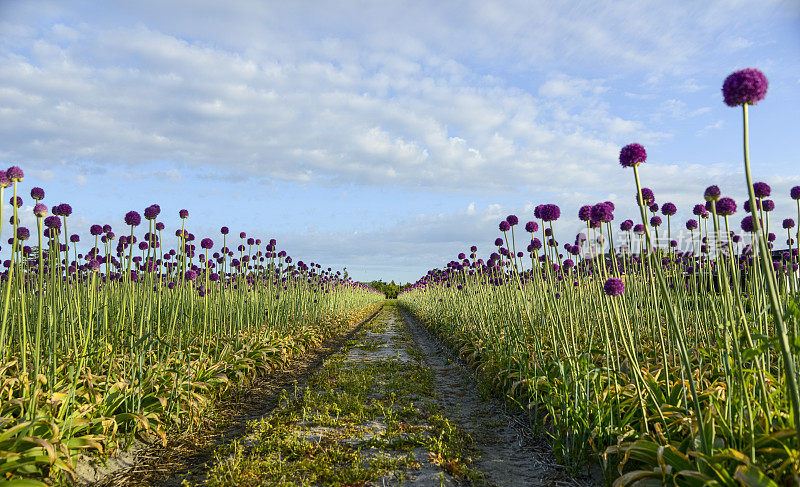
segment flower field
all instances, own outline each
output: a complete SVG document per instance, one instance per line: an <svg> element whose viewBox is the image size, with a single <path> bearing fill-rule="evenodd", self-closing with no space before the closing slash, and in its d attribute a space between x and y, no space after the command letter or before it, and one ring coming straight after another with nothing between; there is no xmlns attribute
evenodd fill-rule
<svg viewBox="0 0 800 487"><path fill-rule="evenodd" d="M0 215L3 220L10 216L11 235L1 234L8 242L1 289L0 345L0 485L32 486L69 480L78 453L108 454L138 438L166 441L167 433L196 429L215 400L232 387L245 387L254 377L282 367L288 360L371 315L383 295L319 264L297 262L276 248L276 241L248 238L244 231L234 237L225 226L215 241L204 237L196 248L187 209L179 211L174 236L168 234L157 204L144 209L144 220L136 210L126 214L117 236L110 225L91 225L93 241L83 246L87 252L79 253L80 236L68 233L72 208L66 203L47 208L43 188L24 189L24 171L15 165L0 175L0 199L10 196L14 215ZM30 191L37 228L21 227L19 211L23 204L21 193Z"/></svg>
<svg viewBox="0 0 800 487"><path fill-rule="evenodd" d="M610 201L584 206L577 215L586 229L565 243L555 240L564 218L557 204L541 204L523 230L518 217L510 214L499 226L500 234L488 259L479 258L476 245L442 268L433 270L400 295L400 302L467 360L476 365L497 391L530 412L534 425L548 435L559 460L576 471L589 462L602 466L606 479L620 485L797 485L800 481L800 400L797 381L797 360L800 355L798 291L798 231L792 218L781 221L780 238L770 215L776 204L796 206L800 217L800 186L788 194L774 195L767 184L753 181L749 156L748 110L766 96L767 80L759 70L745 69L728 76L723 87L724 102L743 112L744 184L749 196L741 211L733 198L725 197L717 186L709 186L692 212L696 217L680 225L690 233L687 245L678 249L674 217L677 207L646 188L646 149L639 144L629 144L620 151L620 165L637 186L630 205L619 209ZM620 213L633 218L621 221Z"/></svg>

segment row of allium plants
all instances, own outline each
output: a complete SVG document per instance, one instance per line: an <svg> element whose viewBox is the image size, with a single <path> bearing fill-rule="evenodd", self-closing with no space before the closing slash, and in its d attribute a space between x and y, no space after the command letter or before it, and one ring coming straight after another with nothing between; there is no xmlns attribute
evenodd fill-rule
<svg viewBox="0 0 800 487"><path fill-rule="evenodd" d="M711 185L685 225L683 249L677 243L676 205L668 202L659 205L653 192L642 185L639 172L647 157L644 146L633 143L622 148L619 161L636 185L634 220L615 220L616 207L610 201L585 206L577 213L585 228L573 241L561 244L555 240L561 212L557 204L538 205L533 220L522 226L514 214L500 223L495 252L486 260L478 258L475 246L442 269L432 270L399 298L404 305L466 358L478 365L497 390L529 410L536 426L550 436L558 458L573 469L596 461L617 485L797 485L800 481L800 405L796 366L800 344L798 333L798 231L792 219L783 220L779 233L787 238L784 251L773 233L771 189L766 183L752 181L748 149L748 108L764 98L768 82L760 70L746 69L732 74L724 81L724 102L743 111L744 163L748 196L743 215L736 202ZM800 186L784 196L800 214ZM527 242L527 253L517 241L522 234Z"/></svg>
<svg viewBox="0 0 800 487"><path fill-rule="evenodd" d="M0 233L8 241L0 290L0 484L43 485L40 480L68 480L78 453L107 454L138 437L165 440L170 430L189 432L198 427L215 399L232 386L245 386L253 378L285 365L287 361L374 312L383 295L319 264L295 262L274 241L230 234L227 226L214 238L194 239L187 209L179 211L174 239L162 221L158 204L147 207L142 214L131 210L118 223L116 235L111 225L91 225L91 239L79 253L80 236L69 233L72 209L68 203L47 208L42 188L30 189L36 228L20 226L24 172L15 166L0 174L0 198L12 191L11 235Z"/></svg>

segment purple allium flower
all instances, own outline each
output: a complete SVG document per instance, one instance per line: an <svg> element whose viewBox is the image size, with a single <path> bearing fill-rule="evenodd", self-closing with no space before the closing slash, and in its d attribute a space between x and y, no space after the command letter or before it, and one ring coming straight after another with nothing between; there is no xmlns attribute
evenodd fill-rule
<svg viewBox="0 0 800 487"><path fill-rule="evenodd" d="M644 147L637 143L631 143L622 148L620 152L619 159L620 164L624 167L634 167L646 161L647 155Z"/></svg>
<svg viewBox="0 0 800 487"><path fill-rule="evenodd" d="M677 210L676 206L673 203L669 202L668 203L664 203L661 208L662 214L666 215L667 216L672 216L676 214Z"/></svg>
<svg viewBox="0 0 800 487"><path fill-rule="evenodd" d="M657 227L661 225L662 223L662 221L660 217L658 216L652 216L650 220L650 225L654 227Z"/></svg>
<svg viewBox="0 0 800 487"><path fill-rule="evenodd" d="M764 74L759 70L754 68L746 68L734 72L727 77L723 84L722 90L725 103L730 107L746 104L755 104L762 100L765 96L768 88L768 81Z"/></svg>
<svg viewBox="0 0 800 487"><path fill-rule="evenodd" d="M761 199L769 197L771 193L771 188L767 183L761 182L755 182L753 186L755 197Z"/></svg>
<svg viewBox="0 0 800 487"><path fill-rule="evenodd" d="M124 218L125 223L130 226L138 226L141 222L141 217L139 213L135 211L129 211Z"/></svg>
<svg viewBox="0 0 800 487"><path fill-rule="evenodd" d="M61 221L59 217L54 215L53 216L49 216L45 218L44 223L47 228L58 229L62 228L61 227Z"/></svg>
<svg viewBox="0 0 800 487"><path fill-rule="evenodd" d="M689 230L693 230L698 228L698 224L697 220L691 219L689 219L686 223L686 229Z"/></svg>
<svg viewBox="0 0 800 487"><path fill-rule="evenodd" d="M517 216L512 214L507 216L506 221L512 226L513 226L517 225L519 220L518 220Z"/></svg>
<svg viewBox="0 0 800 487"><path fill-rule="evenodd" d="M475 247L474 245L470 247L470 251L473 253L477 252L478 249L476 245Z"/></svg>
<svg viewBox="0 0 800 487"><path fill-rule="evenodd" d="M741 236L739 235L735 235L732 237L732 241L735 243L739 243L741 240Z"/></svg>
<svg viewBox="0 0 800 487"><path fill-rule="evenodd" d="M95 236L99 236L103 233L103 229L102 226L95 224L90 227L90 231L91 235Z"/></svg>
<svg viewBox="0 0 800 487"><path fill-rule="evenodd" d="M33 213L38 217L46 217L48 214L48 210L47 206L41 203L37 203L34 207L33 209Z"/></svg>
<svg viewBox="0 0 800 487"><path fill-rule="evenodd" d="M717 201L716 206L716 211L718 215L725 216L730 216L736 212L737 206L735 202L732 198L728 197L723 197Z"/></svg>
<svg viewBox="0 0 800 487"><path fill-rule="evenodd" d="M784 229L790 229L794 227L795 223L793 219L789 218L783 220L782 225Z"/></svg>
<svg viewBox="0 0 800 487"><path fill-rule="evenodd" d="M748 215L742 219L740 226L743 231L751 233L755 231L752 215Z"/></svg>
<svg viewBox="0 0 800 487"><path fill-rule="evenodd" d="M765 212L770 212L774 210L775 209L775 205L774 201L769 199L764 199L766 200L762 200L762 207Z"/></svg>
<svg viewBox="0 0 800 487"><path fill-rule="evenodd" d="M560 216L561 212L559 207L554 204L546 204L541 206L540 212L540 216L543 221L549 222L557 220Z"/></svg>
<svg viewBox="0 0 800 487"><path fill-rule="evenodd" d="M610 278L605 281L603 288L606 295L611 296L619 296L623 294L625 289L624 283L622 280L615 278Z"/></svg>
<svg viewBox="0 0 800 487"><path fill-rule="evenodd" d="M525 226L525 230L531 233L538 231L538 223L534 221L528 221ZM476 247L476 250L472 252L474 252L478 249Z"/></svg>
<svg viewBox="0 0 800 487"><path fill-rule="evenodd" d="M676 240L671 240L669 243L670 247L674 248L677 247L678 243Z"/></svg>
<svg viewBox="0 0 800 487"><path fill-rule="evenodd" d="M612 211L615 211L615 204L613 202L609 201L605 201L604 203L610 207Z"/></svg>
<svg viewBox="0 0 800 487"><path fill-rule="evenodd" d="M21 226L17 228L17 240L23 241L27 240L30 236L30 231L25 227ZM9 243L13 243L13 240L10 242Z"/></svg>
<svg viewBox="0 0 800 487"><path fill-rule="evenodd" d="M70 242L75 243L81 242L80 241L80 236L76 234L74 234L70 236Z"/></svg>
<svg viewBox="0 0 800 487"><path fill-rule="evenodd" d="M504 244L504 240L501 238L496 238L495 243L494 241L495 246L501 246Z"/></svg>
<svg viewBox="0 0 800 487"><path fill-rule="evenodd" d="M790 196L791 198L796 200L800 200L800 186L795 186L790 189Z"/></svg>
<svg viewBox="0 0 800 487"><path fill-rule="evenodd" d="M648 205L655 200L654 194L652 190L648 188L644 187L642 188L641 189L641 195L643 203L647 206ZM639 204L638 198L637 200L637 204Z"/></svg>
<svg viewBox="0 0 800 487"><path fill-rule="evenodd" d="M541 209L543 205L537 205L534 209L534 216L537 218L541 218Z"/></svg>
<svg viewBox="0 0 800 487"><path fill-rule="evenodd" d="M87 263L87 265L88 269L92 272L98 272L100 269L100 264L97 260L93 259Z"/></svg>
<svg viewBox="0 0 800 487"><path fill-rule="evenodd" d="M201 240L201 248L205 249L209 249L213 248L213 243L212 239L208 238L205 238Z"/></svg>
<svg viewBox="0 0 800 487"><path fill-rule="evenodd" d="M157 222L155 226L155 228L157 231L161 231L165 229L165 226L163 222Z"/></svg>
<svg viewBox="0 0 800 487"><path fill-rule="evenodd" d="M696 204L693 209L693 214L697 216L701 216L706 215L707 211L704 205L700 204Z"/></svg>
<svg viewBox="0 0 800 487"><path fill-rule="evenodd" d="M149 220L152 220L156 218L160 213L160 209L159 205L154 204L152 205L147 207L144 211L144 217Z"/></svg>
<svg viewBox="0 0 800 487"><path fill-rule="evenodd" d="M59 213L56 213L54 208L53 214L58 214L60 216L69 217L72 213L73 211L72 206L66 203L60 203L62 204L58 205L57 204L58 212Z"/></svg>
<svg viewBox="0 0 800 487"><path fill-rule="evenodd" d="M645 232L645 228L643 224L636 224L633 228L633 232L637 235L643 235Z"/></svg>
<svg viewBox="0 0 800 487"><path fill-rule="evenodd" d="M707 187L704 193L704 199L707 201L718 201L721 195L721 192L719 187L715 185L710 185L712 186Z"/></svg>
<svg viewBox="0 0 800 487"><path fill-rule="evenodd" d="M107 234L113 231L111 225L105 224L107 225L103 225L103 232Z"/></svg>
<svg viewBox="0 0 800 487"><path fill-rule="evenodd" d="M38 201L39 200L44 199L45 194L43 189L39 187L34 187L33 189L32 187L30 194L33 199Z"/></svg>
<svg viewBox="0 0 800 487"><path fill-rule="evenodd" d="M240 232L240 239L242 239L246 238L246 232Z"/></svg>
<svg viewBox="0 0 800 487"><path fill-rule="evenodd" d="M181 219L185 219L188 218L189 214L188 210L184 209L180 209L182 210L179 210L179 216Z"/></svg>
<svg viewBox="0 0 800 487"><path fill-rule="evenodd" d="M139 250L147 250L149 246L148 245L146 241L141 241L143 242L139 242L138 246Z"/></svg>
<svg viewBox="0 0 800 487"><path fill-rule="evenodd" d="M545 231L545 236L549 237L552 236L552 230L550 228L546 228Z"/></svg>
<svg viewBox="0 0 800 487"><path fill-rule="evenodd" d="M579 209L578 214L578 218L582 221L587 221L591 220L591 217L592 205L584 205Z"/></svg>
<svg viewBox="0 0 800 487"><path fill-rule="evenodd" d="M634 224L632 220L628 219L623 221L620 225L620 230L623 231L628 231L632 229Z"/></svg>
<svg viewBox="0 0 800 487"><path fill-rule="evenodd" d="M609 222L613 220L613 210L610 206L605 203L598 203L591 207L591 219L595 221L605 222Z"/></svg>
<svg viewBox="0 0 800 487"><path fill-rule="evenodd" d="M655 203L653 203L648 207L651 212L654 213L658 212L659 209L659 205Z"/></svg>
<svg viewBox="0 0 800 487"><path fill-rule="evenodd" d="M0 171L0 188L5 188L10 187L12 183L11 182L4 171Z"/></svg>
<svg viewBox="0 0 800 487"><path fill-rule="evenodd" d="M505 221L501 221L499 225L499 230L504 232L510 230L511 226L510 223L504 220Z"/></svg>
<svg viewBox="0 0 800 487"><path fill-rule="evenodd" d="M185 274L185 279L191 281L195 280L197 276L197 273L193 270L187 270Z"/></svg>
<svg viewBox="0 0 800 487"><path fill-rule="evenodd" d="M226 226L222 226L220 230L221 234L226 235L229 233L229 228Z"/></svg>
<svg viewBox="0 0 800 487"><path fill-rule="evenodd" d="M24 178L24 173L20 167L16 166L11 166L13 167L8 168L6 172L6 177L12 182L21 182Z"/></svg>
<svg viewBox="0 0 800 487"><path fill-rule="evenodd" d="M9 204L18 208L19 208L23 205L23 201L21 197L19 196L16 197L16 203L15 205L15 200L13 196L9 199Z"/></svg>

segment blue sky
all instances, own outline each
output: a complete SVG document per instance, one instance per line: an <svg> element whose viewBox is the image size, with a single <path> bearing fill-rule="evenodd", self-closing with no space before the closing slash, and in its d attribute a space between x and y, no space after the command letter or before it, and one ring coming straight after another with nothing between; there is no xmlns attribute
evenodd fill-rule
<svg viewBox="0 0 800 487"><path fill-rule="evenodd" d="M348 270L355 278L412 281L474 243L488 252L500 220L512 212L527 222L536 204L555 202L564 210L557 232L562 241L571 240L579 226L575 215L579 205L609 200L617 203L617 220L635 217L633 175L616 164L619 147L635 140L647 146L649 159L641 174L660 202L673 201L683 222L707 185L716 184L740 202L744 199L739 111L723 105L719 87L732 70L750 66L762 69L771 82L767 98L752 110L752 153L755 178L772 184L779 218L797 213L787 189L800 183L798 129L800 106L800 6L797 2L745 1L673 2L277 2L213 1L62 2L0 0L0 165L18 164L27 172L22 192L28 212L30 187L44 187L49 205L67 201L76 209L71 228L87 236L91 223L110 223L120 232L124 212L160 203L168 230L178 226L177 209L188 208L191 230L199 237L218 237L220 225L263 238L274 238L294 257Z"/></svg>

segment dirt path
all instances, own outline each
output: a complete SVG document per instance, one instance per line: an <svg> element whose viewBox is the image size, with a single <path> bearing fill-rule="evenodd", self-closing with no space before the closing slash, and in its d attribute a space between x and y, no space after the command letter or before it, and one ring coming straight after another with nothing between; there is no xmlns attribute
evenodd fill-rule
<svg viewBox="0 0 800 487"><path fill-rule="evenodd" d="M187 479L189 484L223 486L280 485L383 486L390 485L494 485L499 486L582 485L568 477L558 468L544 445L531 440L513 415L508 415L497 400L480 398L476 383L420 325L394 305L387 305L338 352L329 356L320 369L303 384L285 391L269 415L251 422L245 437L216 449L211 470Z"/></svg>

